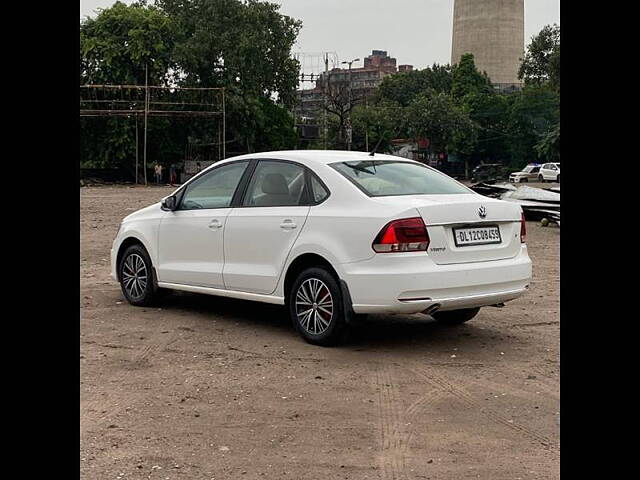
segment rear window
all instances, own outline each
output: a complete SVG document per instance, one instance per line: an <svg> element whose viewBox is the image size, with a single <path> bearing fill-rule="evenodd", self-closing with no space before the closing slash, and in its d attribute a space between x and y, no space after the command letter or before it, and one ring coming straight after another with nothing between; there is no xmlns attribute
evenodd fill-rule
<svg viewBox="0 0 640 480"><path fill-rule="evenodd" d="M359 162L346 162L334 163L330 165L352 182L367 195L373 197L386 196L443 194L470 194L469 190L449 177L420 164L398 161L361 161Z"/></svg>

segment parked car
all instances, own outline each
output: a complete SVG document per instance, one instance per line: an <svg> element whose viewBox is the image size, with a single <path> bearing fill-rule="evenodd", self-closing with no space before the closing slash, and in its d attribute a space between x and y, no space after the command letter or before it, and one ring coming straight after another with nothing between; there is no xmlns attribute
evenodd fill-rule
<svg viewBox="0 0 640 480"><path fill-rule="evenodd" d="M541 182L547 181L556 182L560 183L560 163L547 163L542 165L538 175L538 180Z"/></svg>
<svg viewBox="0 0 640 480"><path fill-rule="evenodd" d="M471 180L475 182L498 179L505 178L506 174L504 165L496 163L497 164L482 164L475 167L472 171Z"/></svg>
<svg viewBox="0 0 640 480"><path fill-rule="evenodd" d="M521 170L517 172L511 173L509 177L509 181L515 183L520 183L527 182L530 180L534 181L537 179L540 168L540 164L529 164Z"/></svg>
<svg viewBox="0 0 640 480"><path fill-rule="evenodd" d="M151 305L161 293L172 289L284 305L298 332L310 343L325 345L335 343L359 314L425 313L444 323L457 324L474 318L481 307L502 304L523 295L530 284L532 269L525 242L526 228L520 205L482 196L442 173L418 162L393 156L360 152L293 151L250 154L221 161L201 172L163 200L129 215L121 223L111 251L111 276L119 282L127 302L137 306Z"/></svg>

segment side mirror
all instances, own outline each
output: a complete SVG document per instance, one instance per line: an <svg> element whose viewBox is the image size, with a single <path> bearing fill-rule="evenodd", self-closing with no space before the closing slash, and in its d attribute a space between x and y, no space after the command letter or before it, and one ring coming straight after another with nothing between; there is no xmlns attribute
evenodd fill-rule
<svg viewBox="0 0 640 480"><path fill-rule="evenodd" d="M176 203L176 199L175 195L170 195L162 200L161 207L164 210L170 211L174 211L177 207Z"/></svg>

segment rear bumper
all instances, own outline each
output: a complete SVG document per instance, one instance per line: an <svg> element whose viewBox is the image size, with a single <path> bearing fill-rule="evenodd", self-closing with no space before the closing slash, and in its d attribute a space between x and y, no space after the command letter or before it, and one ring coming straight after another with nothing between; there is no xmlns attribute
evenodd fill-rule
<svg viewBox="0 0 640 480"><path fill-rule="evenodd" d="M429 256L423 253L395 254L379 254L365 261L341 265L344 279L349 289L355 313L416 313L421 312L433 305L438 304L441 311L494 305L515 299L525 293L531 280L532 266L524 245L519 254L514 258L502 260L448 265L439 265L434 263Z"/></svg>

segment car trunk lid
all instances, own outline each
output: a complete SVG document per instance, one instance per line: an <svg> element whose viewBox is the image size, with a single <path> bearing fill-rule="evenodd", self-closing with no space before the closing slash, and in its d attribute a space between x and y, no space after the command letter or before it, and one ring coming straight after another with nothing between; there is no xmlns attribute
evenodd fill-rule
<svg viewBox="0 0 640 480"><path fill-rule="evenodd" d="M428 254L436 264L451 264L499 260L515 257L521 249L520 233L521 210L519 206L511 203L485 197L474 194L434 195L423 195L392 197L384 197L388 201L416 208L427 227L430 239ZM467 244L463 241L456 242L455 232L463 231L463 238L479 244ZM496 241L496 231L499 232L499 243L488 243Z"/></svg>

